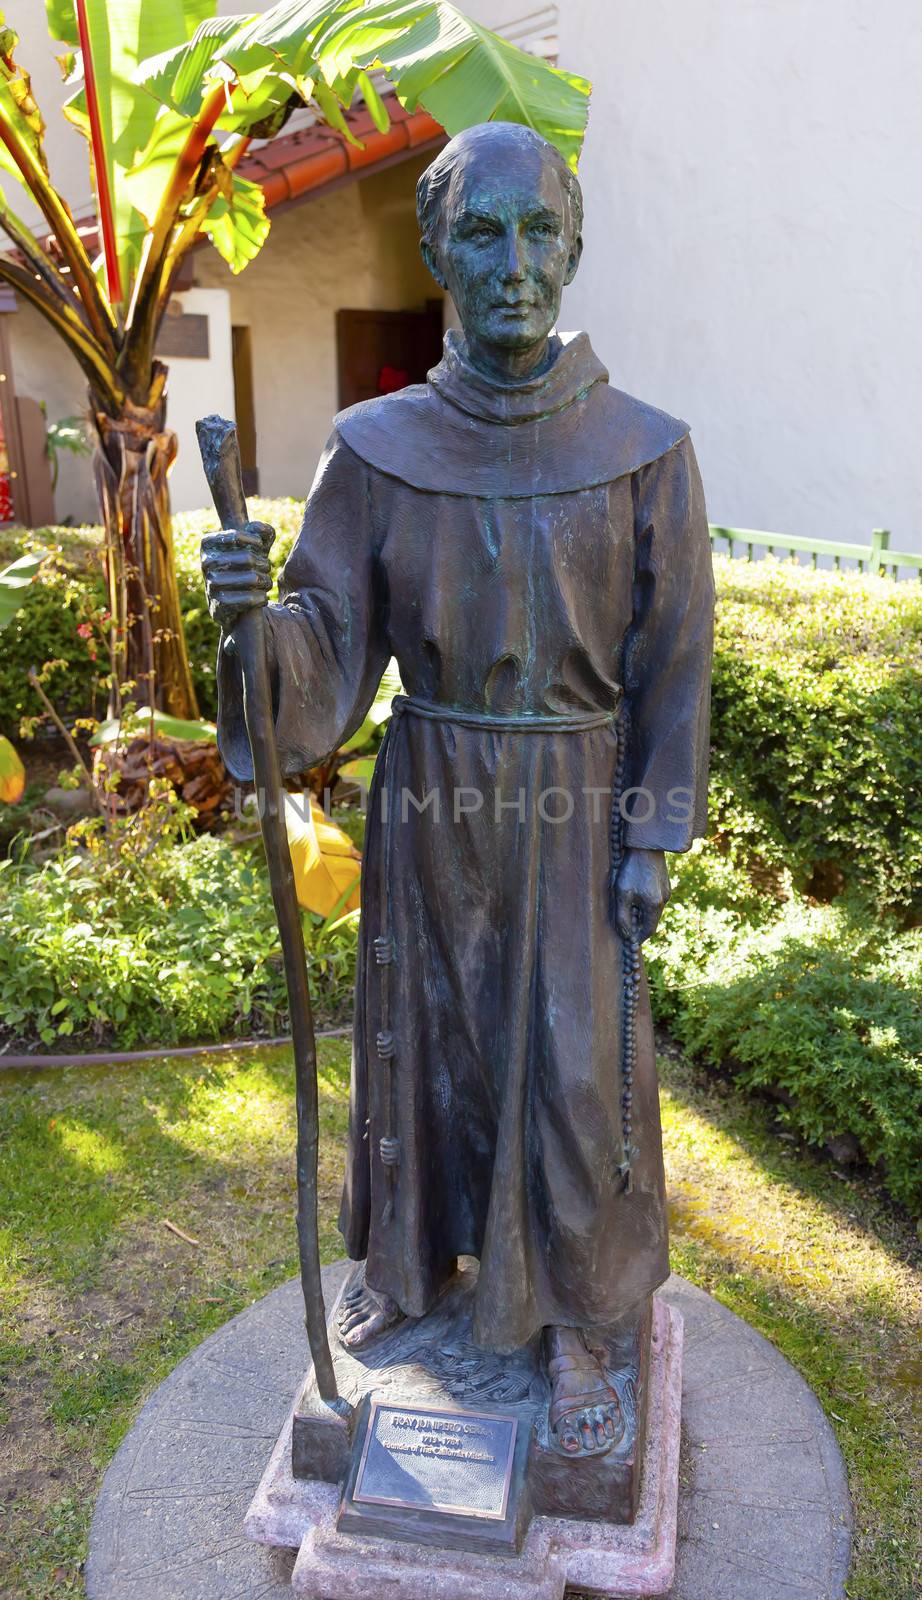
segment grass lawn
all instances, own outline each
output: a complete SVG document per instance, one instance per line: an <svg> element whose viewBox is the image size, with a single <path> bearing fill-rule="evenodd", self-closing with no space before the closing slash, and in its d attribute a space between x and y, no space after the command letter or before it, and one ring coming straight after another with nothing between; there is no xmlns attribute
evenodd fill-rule
<svg viewBox="0 0 922 1600"><path fill-rule="evenodd" d="M266 1051L115 1070L83 1069L0 1082L0 1360L4 1372L0 1398L0 1598L82 1594L81 1565L96 1486L143 1396L209 1331L296 1271L292 1158L294 1127L288 1051ZM919 1239L871 1185L834 1173L776 1130L771 1112L667 1055L662 1058L664 1126L672 1210L674 1265L769 1336L812 1383L834 1425L848 1464L858 1528L851 1600L916 1600L922 1588L919 1497L921 1381ZM348 1047L338 1040L321 1043L323 1253L328 1261L340 1253L335 1219L347 1109ZM197 1241L189 1243L165 1226L167 1220Z"/></svg>

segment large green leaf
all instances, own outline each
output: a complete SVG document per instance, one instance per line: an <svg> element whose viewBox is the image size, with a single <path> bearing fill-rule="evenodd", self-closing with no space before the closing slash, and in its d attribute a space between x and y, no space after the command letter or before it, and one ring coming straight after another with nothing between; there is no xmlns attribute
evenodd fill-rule
<svg viewBox="0 0 922 1600"><path fill-rule="evenodd" d="M75 0L45 0L48 31L50 38L76 48L79 42ZM202 20L213 15L215 8L215 0L184 0L180 7L181 21L184 31L182 36L187 39L191 37ZM131 6L124 0L118 0L118 7L130 12ZM144 54L152 53L156 46L149 46L144 40ZM152 12L153 17L161 0L157 0Z"/></svg>
<svg viewBox="0 0 922 1600"><path fill-rule="evenodd" d="M239 73L251 72L265 57L266 52L285 68L294 83L303 79L312 80L315 75L316 53L315 42L331 19L364 4L366 0L281 0L262 14L252 17L224 52L224 59Z"/></svg>
<svg viewBox="0 0 922 1600"><path fill-rule="evenodd" d="M177 113L164 108L158 111L145 147L135 161L121 173L121 187L124 205L124 226L133 250L139 252L148 229L155 217L176 162L188 138L190 122ZM134 214L133 218L128 211L128 207Z"/></svg>
<svg viewBox="0 0 922 1600"><path fill-rule="evenodd" d="M571 167L576 168L587 119L590 88L588 81L552 67L471 20L447 0L437 0L431 6L378 4L333 25L320 42L321 64L327 71L330 58L340 66L345 55L384 67L401 100L411 110L420 104L452 134L481 121L504 120L530 125L563 152Z"/></svg>
<svg viewBox="0 0 922 1600"><path fill-rule="evenodd" d="M134 81L158 101L190 118L198 115L210 83L233 80L233 73L221 61L221 50L250 18L242 16L210 17L198 27L188 43L180 42L152 59L144 59L135 70ZM265 51L263 69L268 70L273 63L270 53Z"/></svg>
<svg viewBox="0 0 922 1600"><path fill-rule="evenodd" d="M161 109L156 99L133 81L139 62L187 42L202 22L215 14L216 0L116 0L86 0L86 16L102 124L102 150L93 152L94 163L104 162L108 175L122 270L127 289L140 257L145 230L139 219L146 214L139 209L128 174L138 167L140 154L155 145L153 163L162 147L162 137L155 138L155 125ZM67 103L64 114L90 139L84 94L81 87ZM48 0L54 11L55 28L66 26L65 0ZM159 176L164 183L167 176L164 163Z"/></svg>
<svg viewBox="0 0 922 1600"><path fill-rule="evenodd" d="M12 620L24 603L27 590L46 557L47 551L38 551L22 556L0 572L0 632L4 629Z"/></svg>
<svg viewBox="0 0 922 1600"><path fill-rule="evenodd" d="M122 174L121 180L126 209L123 223L127 246L134 262L139 261L149 229L153 226L166 189L193 125L189 118L168 105L159 107L147 145L131 167ZM262 191L259 187L227 172L226 193L219 195L209 212L203 229L236 273L240 271L258 252L269 230ZM273 85L272 94L259 96L259 115L269 115L276 93Z"/></svg>
<svg viewBox="0 0 922 1600"><path fill-rule="evenodd" d="M258 254L270 229L270 223L265 211L265 198L261 186L233 173L230 196L221 194L210 208L202 229L236 275Z"/></svg>
<svg viewBox="0 0 922 1600"><path fill-rule="evenodd" d="M211 723L178 719L158 710L151 712L145 708L140 708L129 718L111 718L101 724L89 742L92 747L100 747L126 739L148 734L152 721L158 737L183 741L215 742L216 738L216 727Z"/></svg>
<svg viewBox="0 0 922 1600"><path fill-rule="evenodd" d="M0 803L11 805L18 803L24 793L25 785L25 772L22 761L14 747L6 737L0 735Z"/></svg>
<svg viewBox="0 0 922 1600"><path fill-rule="evenodd" d="M76 13L75 0L46 0L46 12L48 32L51 39L76 48L80 45Z"/></svg>
<svg viewBox="0 0 922 1600"><path fill-rule="evenodd" d="M357 76L357 85L375 126L379 133L387 132L390 122L389 114L373 81L365 71L360 71Z"/></svg>
<svg viewBox="0 0 922 1600"><path fill-rule="evenodd" d="M233 66L260 45L271 50L282 68L296 79L318 72L332 89L356 68L384 68L402 103L411 110L422 104L452 135L478 122L499 119L528 124L557 147L575 170L587 121L590 83L553 67L472 21L447 0L381 0L376 5L344 0L282 0L230 42L223 57Z"/></svg>
<svg viewBox="0 0 922 1600"><path fill-rule="evenodd" d="M32 91L31 76L14 61L14 52L18 44L18 37L14 29L7 26L4 13L0 10L0 118L12 129L43 172L47 174L48 169L44 146L45 125ZM0 141L0 168L12 175L25 187L24 175L4 142Z"/></svg>
<svg viewBox="0 0 922 1600"><path fill-rule="evenodd" d="M385 670L378 688L375 699L361 726L341 748L345 750L361 749L391 715L393 696L403 693L403 689L396 659L392 658Z"/></svg>
<svg viewBox="0 0 922 1600"><path fill-rule="evenodd" d="M229 111L221 117L218 129L240 131L264 119L267 109L282 105L293 91L314 104L322 118L352 137L343 116L357 92L362 95L379 130L387 127L387 111L367 71L383 67L402 103L412 110L421 104L453 134L479 121L501 118L530 125L556 145L575 169L587 119L590 84L527 53L474 22L447 0L279 0L262 15L220 17L202 23L185 46L173 40L155 59L141 61L134 80L154 101L194 118L210 85L231 81Z"/></svg>
<svg viewBox="0 0 922 1600"><path fill-rule="evenodd" d="M216 85L224 85L228 106L217 123L218 133L240 133L252 129L257 124L269 124L274 114L282 112L296 88L278 68L277 59L263 46L248 52L248 71L235 70L224 61L222 53L229 40L253 19L249 16L215 17L202 24L191 40L140 64L134 75L134 83L169 110L193 121L199 114L205 100Z"/></svg>

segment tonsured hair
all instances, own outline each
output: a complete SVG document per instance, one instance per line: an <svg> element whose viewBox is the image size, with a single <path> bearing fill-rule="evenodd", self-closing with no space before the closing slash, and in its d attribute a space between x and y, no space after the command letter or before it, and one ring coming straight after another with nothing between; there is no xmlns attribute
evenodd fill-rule
<svg viewBox="0 0 922 1600"><path fill-rule="evenodd" d="M492 122L477 125L460 133L445 146L419 177L416 192L417 215L422 239L432 250L436 249L439 229L452 181L466 154L479 146L494 143L501 149L505 143L532 148L553 165L560 178L566 202L569 234L573 242L581 235L583 219L583 198L579 180L556 148L527 126L506 122Z"/></svg>

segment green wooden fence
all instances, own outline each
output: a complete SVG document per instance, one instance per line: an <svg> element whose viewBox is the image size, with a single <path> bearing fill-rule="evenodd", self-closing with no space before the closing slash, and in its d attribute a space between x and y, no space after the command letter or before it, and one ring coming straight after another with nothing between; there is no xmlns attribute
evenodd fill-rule
<svg viewBox="0 0 922 1600"><path fill-rule="evenodd" d="M870 545L865 545L781 534L757 530L729 528L710 524L711 543L717 548L718 541L725 541L729 556L739 555L750 561L755 559L755 549L763 549L773 555L779 553L797 557L804 554L810 557L812 566L816 569L820 557L830 557L836 569L841 569L843 561L856 563L858 571L901 577L901 569L907 569L906 576L915 575L922 580L922 555L890 550L890 530L874 529Z"/></svg>

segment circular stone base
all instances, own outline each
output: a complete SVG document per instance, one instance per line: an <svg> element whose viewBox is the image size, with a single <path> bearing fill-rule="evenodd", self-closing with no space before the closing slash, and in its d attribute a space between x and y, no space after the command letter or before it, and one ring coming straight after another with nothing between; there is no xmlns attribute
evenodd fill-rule
<svg viewBox="0 0 922 1600"><path fill-rule="evenodd" d="M243 1534L243 1519L308 1365L299 1285L294 1280L259 1301L204 1341L149 1398L106 1474L91 1529L86 1584L89 1600L290 1600L289 1581L295 1555L253 1544ZM685 1317L682 1430L683 1435L676 1581L669 1600L841 1600L850 1553L850 1507L843 1464L831 1429L809 1387L772 1345L705 1293L675 1277L661 1292ZM324 1271L324 1296L332 1304L345 1264Z"/></svg>

